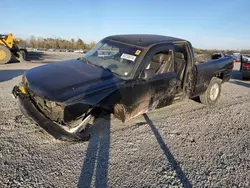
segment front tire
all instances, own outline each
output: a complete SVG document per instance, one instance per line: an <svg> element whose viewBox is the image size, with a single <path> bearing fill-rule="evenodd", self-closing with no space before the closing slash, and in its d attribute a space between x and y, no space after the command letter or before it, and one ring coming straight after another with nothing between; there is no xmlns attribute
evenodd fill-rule
<svg viewBox="0 0 250 188"><path fill-rule="evenodd" d="M221 84L222 80L218 78L214 77L211 80L209 85L205 92L201 95L199 96L201 103L206 105L211 106L215 104L218 100L220 96L221 90Z"/></svg>

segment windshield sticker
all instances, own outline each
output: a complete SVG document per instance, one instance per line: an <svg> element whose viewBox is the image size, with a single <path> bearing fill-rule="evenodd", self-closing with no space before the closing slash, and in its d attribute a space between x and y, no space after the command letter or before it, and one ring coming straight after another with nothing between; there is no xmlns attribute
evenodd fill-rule
<svg viewBox="0 0 250 188"><path fill-rule="evenodd" d="M135 55L140 55L141 51L142 50L136 50Z"/></svg>
<svg viewBox="0 0 250 188"><path fill-rule="evenodd" d="M132 61L135 61L136 57L136 56L128 54L123 53L120 58Z"/></svg>

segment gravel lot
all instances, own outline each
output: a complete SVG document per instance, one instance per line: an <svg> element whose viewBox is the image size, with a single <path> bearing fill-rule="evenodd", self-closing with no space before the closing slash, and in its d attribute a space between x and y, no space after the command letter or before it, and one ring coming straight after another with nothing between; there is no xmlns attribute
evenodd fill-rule
<svg viewBox="0 0 250 188"><path fill-rule="evenodd" d="M69 143L56 140L22 115L18 107L17 102L10 94L13 86L19 82L23 71L41 65L36 63L18 63L0 66L0 143L0 187L126 187L231 187L250 187L250 127L249 123L250 117L250 81L242 81L236 65L236 69L230 82L223 85L221 97L216 107L207 107L194 101L188 100L153 112L135 119L125 124L115 119L99 119L95 125L89 129L92 135L90 142L78 143ZM73 58L68 56L64 54L62 59Z"/></svg>

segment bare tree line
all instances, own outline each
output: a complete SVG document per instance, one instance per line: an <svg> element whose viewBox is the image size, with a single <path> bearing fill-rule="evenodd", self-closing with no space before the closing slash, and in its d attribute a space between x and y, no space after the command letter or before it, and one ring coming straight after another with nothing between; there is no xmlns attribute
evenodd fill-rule
<svg viewBox="0 0 250 188"><path fill-rule="evenodd" d="M79 39L73 39L73 38L69 40L63 39L59 37L51 38L53 37L45 38L32 36L25 40L23 40L22 46L34 48L54 49L73 49L71 50L80 49L89 49L93 47L96 43L94 41L89 44L85 43L82 39L78 38ZM239 52L243 54L250 54L250 49L240 50L224 50L212 49L206 50L202 49L194 48L194 52L197 54L211 54L220 52L231 55L236 52Z"/></svg>
<svg viewBox="0 0 250 188"><path fill-rule="evenodd" d="M73 49L71 50L78 49L89 49L93 47L96 43L94 41L89 44L85 43L82 39L78 38L79 39L74 39L68 40L56 37L54 38L47 38L31 36L27 39L23 39L22 42L21 46L29 47L34 48L53 49Z"/></svg>
<svg viewBox="0 0 250 188"><path fill-rule="evenodd" d="M197 54L211 54L209 55L216 53L222 53L230 55L233 55L233 53L250 54L250 49L238 50L226 50L210 49L208 50L207 48L206 50L202 49L194 48L194 52Z"/></svg>

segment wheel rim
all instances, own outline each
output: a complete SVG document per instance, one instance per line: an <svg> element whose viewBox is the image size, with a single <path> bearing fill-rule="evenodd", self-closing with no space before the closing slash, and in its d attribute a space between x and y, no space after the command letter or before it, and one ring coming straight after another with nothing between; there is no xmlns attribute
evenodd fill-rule
<svg viewBox="0 0 250 188"><path fill-rule="evenodd" d="M216 83L212 85L210 92L210 99L214 101L215 100L217 99L219 92L219 85Z"/></svg>
<svg viewBox="0 0 250 188"><path fill-rule="evenodd" d="M0 60L4 60L6 58L7 54L5 53L6 52L0 49Z"/></svg>

